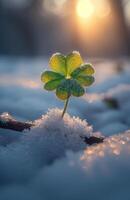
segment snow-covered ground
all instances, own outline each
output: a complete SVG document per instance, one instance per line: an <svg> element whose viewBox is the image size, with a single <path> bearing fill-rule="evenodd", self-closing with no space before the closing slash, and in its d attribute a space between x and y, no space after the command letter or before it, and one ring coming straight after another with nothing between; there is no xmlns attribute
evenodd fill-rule
<svg viewBox="0 0 130 200"><path fill-rule="evenodd" d="M96 80L95 84L91 87L87 89L86 95L82 98L72 98L70 102L68 112L70 115L66 114L63 121L60 117L63 103L56 99L55 95L44 91L40 79L40 74L47 66L47 59L37 59L32 60L28 59L22 60L1 58L0 61L0 113L4 112L8 112L19 120L31 120L40 119L35 121L36 126L29 131L22 133L0 129L0 200L13 200L17 199L22 200L74 200L98 199L105 200L112 200L116 199L123 200L130 200L130 195L129 191L130 183L130 112L130 64L126 60L114 61L103 61L95 64L96 72L95 76ZM94 135L98 136L102 135L106 137L105 141L101 144L91 146L87 146L82 139L84 135L89 136Z"/></svg>

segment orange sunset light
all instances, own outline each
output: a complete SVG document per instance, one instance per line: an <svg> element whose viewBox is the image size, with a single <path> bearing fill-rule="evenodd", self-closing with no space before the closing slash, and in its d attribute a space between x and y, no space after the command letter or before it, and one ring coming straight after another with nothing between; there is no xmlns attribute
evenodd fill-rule
<svg viewBox="0 0 130 200"><path fill-rule="evenodd" d="M111 10L109 2L106 0L97 0L99 1L95 0L78 0L77 3L76 10L77 16L83 19L83 18L86 19L91 19L93 17L98 17L100 18L108 16L110 14Z"/></svg>

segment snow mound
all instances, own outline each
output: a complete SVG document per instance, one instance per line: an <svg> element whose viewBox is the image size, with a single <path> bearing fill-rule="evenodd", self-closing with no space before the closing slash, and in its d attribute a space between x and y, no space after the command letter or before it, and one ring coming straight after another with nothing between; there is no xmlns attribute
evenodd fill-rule
<svg viewBox="0 0 130 200"><path fill-rule="evenodd" d="M27 182L30 178L34 176L36 171L50 164L61 157L65 156L66 151L70 150L74 152L79 151L85 149L87 145L81 137L85 136L89 136L93 135L92 131L92 127L88 125L88 123L84 120L83 122L80 118L70 117L67 113L62 120L61 115L62 111L58 109L53 109L48 111L47 115L43 115L41 119L35 121L36 126L31 129L30 131L26 131L18 140L5 146L0 146L0 185L8 183L22 182Z"/></svg>
<svg viewBox="0 0 130 200"><path fill-rule="evenodd" d="M35 146L35 150L40 147L42 152L46 152L46 156L44 157L49 157L47 158L53 157L53 159L58 157L64 155L65 151L67 150L78 151L84 149L86 146L85 142L84 142L82 137L86 136L89 137L93 135L94 135L92 131L93 131L92 126L88 125L87 121L81 119L77 117L71 117L67 114L66 113L63 119L61 118L62 110L56 109L50 109L46 115L43 115L41 119L35 121L36 126L30 130L32 131L27 132L24 137L26 138L31 145L29 146Z"/></svg>

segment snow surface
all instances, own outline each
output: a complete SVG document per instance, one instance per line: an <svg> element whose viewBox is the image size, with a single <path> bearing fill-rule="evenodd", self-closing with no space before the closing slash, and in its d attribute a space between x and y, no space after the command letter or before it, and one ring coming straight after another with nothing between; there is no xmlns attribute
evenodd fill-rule
<svg viewBox="0 0 130 200"><path fill-rule="evenodd" d="M11 144L5 147L0 147L0 200L16 199L18 198L22 200L36 199L39 200L44 199L48 200L55 199L85 200L86 198L91 199L104 199L108 200L119 199L129 199L130 197L129 191L130 179L130 131L119 135L112 136L109 138L105 139L104 143L88 147L81 151L76 153L73 151L68 150L65 157L66 158L58 159L57 155L61 155L64 151L59 143L57 138L53 139L53 141L49 138L44 141L42 132L38 131L38 137L34 127L30 135L26 133L19 142ZM39 124L40 128L49 123L49 119L45 124L42 120ZM62 136L61 139L61 143L67 139ZM80 124L84 131L84 122ZM81 150L83 147L81 142L81 144ZM56 156L56 152L60 151ZM48 115L43 117L48 118ZM73 142L75 143L74 137ZM41 137L39 134L41 132ZM54 156L52 160L52 155Z"/></svg>
<svg viewBox="0 0 130 200"><path fill-rule="evenodd" d="M97 199L106 200L130 200L130 195L129 191L130 183L130 87L130 75L129 64L124 62L124 68L120 71L117 70L118 66L115 67L115 62L100 63L96 71L96 83L88 89L86 95L82 98L72 98L70 102L68 110L70 114L65 114L63 121L61 118L63 103L56 99L54 94L49 93L42 90L42 86L39 79L40 74L43 70L43 62L46 67L46 60L22 60L8 59L0 58L0 113L6 112L3 115L3 120L12 117L22 120L35 120L35 126L29 131L22 133L18 133L14 131L4 130L0 129L0 200L53 200L84 200L89 199L93 200ZM90 135L98 136L102 135L106 136L105 141L101 144L91 146L87 146L82 139L83 136L92 136ZM104 99L108 98L116 100L118 107L116 108L109 107ZM72 117L73 115L79 117ZM11 113L11 116L7 112Z"/></svg>

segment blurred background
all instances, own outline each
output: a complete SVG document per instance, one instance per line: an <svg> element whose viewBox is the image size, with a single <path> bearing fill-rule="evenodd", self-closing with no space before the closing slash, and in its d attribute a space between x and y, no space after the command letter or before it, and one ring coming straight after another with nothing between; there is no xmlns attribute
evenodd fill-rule
<svg viewBox="0 0 130 200"><path fill-rule="evenodd" d="M0 0L0 55L17 56L48 56L57 51L64 53L67 53L73 50L79 50L83 55L96 58L101 57L118 58L122 56L130 56L130 0Z"/></svg>
<svg viewBox="0 0 130 200"><path fill-rule="evenodd" d="M44 90L40 78L41 73L48 67L48 60L51 55L56 52L67 54L74 50L79 51L85 62L91 62L95 69L95 83L90 87L86 89L87 93L81 99L72 97L70 101L70 105L68 111L71 114L87 120L89 124L93 125L94 131L100 131L104 134L115 134L130 129L130 119L129 115L130 111L130 34L130 0L0 0L0 114L4 112L8 112L17 119L22 120L34 120L46 113L48 109L57 107L62 109L64 102L58 100L53 92L48 92ZM3 130L0 130L0 140L6 141L5 135L10 138L12 137L8 131L3 135Z"/></svg>
<svg viewBox="0 0 130 200"><path fill-rule="evenodd" d="M0 115L4 116L0 122L6 126L6 121L12 116L14 119L22 121L32 121L38 119L50 109L58 108L63 110L64 102L56 98L55 92L48 92L43 89L43 84L41 81L41 73L48 67L48 59L54 53L59 52L66 55L74 50L79 51L84 61L92 63L95 70L95 81L92 86L86 88L86 93L81 98L71 97L67 113L78 118L77 120L70 118L70 121L66 118L64 122L55 123L57 118L54 111L54 117L52 111L52 117L46 115L43 119L43 124L38 123L38 127L30 132L24 134L13 131L0 128L0 200L9 200L56 199L88 199L107 199L130 200L130 105L130 0L0 0ZM84 153L74 154L71 150L77 150L80 145L84 148L83 142L78 138L83 139L82 135L90 130L80 119L86 120L88 124L93 127L94 136L104 135L106 137L121 133L129 130L125 135L115 136L105 140L103 145L86 149ZM60 156L67 156L66 160L58 160ZM59 132L63 129L63 133ZM66 183L67 187L63 187Z"/></svg>

